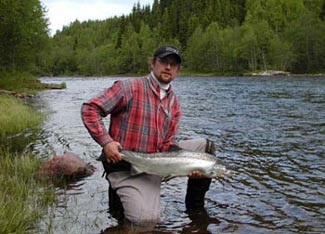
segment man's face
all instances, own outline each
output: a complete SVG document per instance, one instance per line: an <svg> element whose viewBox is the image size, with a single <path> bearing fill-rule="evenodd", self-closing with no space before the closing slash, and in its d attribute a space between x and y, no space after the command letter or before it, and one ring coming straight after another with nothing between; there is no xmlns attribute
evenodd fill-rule
<svg viewBox="0 0 325 234"><path fill-rule="evenodd" d="M177 60L173 55L172 55L161 58L157 58L151 62L151 67L158 81L162 83L167 84L171 82L175 77L177 73L180 69L180 65Z"/></svg>

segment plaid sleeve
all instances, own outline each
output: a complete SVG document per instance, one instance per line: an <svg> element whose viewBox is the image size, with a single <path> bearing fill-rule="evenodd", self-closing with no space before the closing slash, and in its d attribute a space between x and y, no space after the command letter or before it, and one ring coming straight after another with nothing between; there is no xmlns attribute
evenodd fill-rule
<svg viewBox="0 0 325 234"><path fill-rule="evenodd" d="M84 124L92 138L99 144L102 146L114 140L112 138L109 134L102 118L105 117L113 112L116 112L123 108L125 104L125 98L122 86L120 81L117 81L109 88L100 93L86 102L82 104L81 111L81 117Z"/></svg>

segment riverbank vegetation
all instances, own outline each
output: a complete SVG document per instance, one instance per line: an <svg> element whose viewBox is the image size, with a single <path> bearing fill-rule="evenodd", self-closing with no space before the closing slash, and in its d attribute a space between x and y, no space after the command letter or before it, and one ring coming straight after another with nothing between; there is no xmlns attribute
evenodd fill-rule
<svg viewBox="0 0 325 234"><path fill-rule="evenodd" d="M54 189L46 184L45 181L38 180L36 176L40 160L32 153L20 151L25 146L15 147L10 147L10 145L21 144L19 141L13 141L8 145L9 142L22 132L25 133L30 132L38 126L45 117L32 107L26 104L23 100L7 95L1 94L0 99L0 176L0 233L33 233L37 221L44 213L48 205L54 202ZM19 151L11 150L19 148Z"/></svg>
<svg viewBox="0 0 325 234"><path fill-rule="evenodd" d="M66 84L64 82L59 84L48 84L42 83L33 75L29 73L25 72L0 72L0 93L6 91L12 91L12 94L20 93L34 94L38 91L46 89L61 89L66 88Z"/></svg>
<svg viewBox="0 0 325 234"><path fill-rule="evenodd" d="M33 136L44 117L40 112L27 103L26 98L42 89L49 88L58 88L58 86L43 84L37 80L36 75L40 73L40 67L38 63L41 54L49 43L49 36L47 30L47 20L44 16L44 9L38 0L26 0L20 1L14 0L12 1L0 1L0 124L0 233L34 233L38 219L43 215L47 208L54 200L54 189L44 181L39 180L36 175L40 161L35 155L25 150L26 146L34 140ZM63 88L66 84L60 84L59 87ZM12 96L22 97L21 99Z"/></svg>
<svg viewBox="0 0 325 234"><path fill-rule="evenodd" d="M8 136L19 133L19 132L26 131L26 129L35 127L43 120L43 116L39 113L33 108L23 102L23 101L8 95L0 95L0 109L3 111L0 111L0 136L3 137Z"/></svg>
<svg viewBox="0 0 325 234"><path fill-rule="evenodd" d="M270 70L288 71L292 73L324 73L325 55L325 0L297 0L293 1L283 0L186 0L154 0L153 5L142 6L136 3L130 15L101 20L81 22L77 20L56 33L51 39L50 52L43 55L42 71L56 75L64 74L71 75L77 74L89 76L93 75L136 74L141 74L148 71L147 63L148 57L152 56L152 52L158 45L166 42L175 44L182 50L184 70L188 73L229 74L240 74L259 71Z"/></svg>
<svg viewBox="0 0 325 234"><path fill-rule="evenodd" d="M33 74L52 75L77 75L90 76L95 75L142 74L148 72L147 61L156 47L164 43L172 43L180 47L183 57L183 69L185 73L224 74L242 74L267 70L275 70L286 71L293 73L324 73L325 55L325 0L296 0L292 1L284 0L189 0L154 0L152 5L141 6L139 2L135 4L130 14L103 20L92 20L81 22L77 20L59 30L51 37L48 31L48 20L46 16L46 6L42 5L39 0L13 0L11 1L2 1L0 7L0 71L27 71Z"/></svg>
<svg viewBox="0 0 325 234"><path fill-rule="evenodd" d="M42 60L42 54L49 52L47 49L50 42L50 38L48 32L48 20L45 16L45 10L39 0L13 0L11 1L0 1L0 86L0 90L9 91L13 91L17 93L26 93L33 94L37 91L47 88L64 88L66 84L52 85L43 84L35 77L41 73L40 61Z"/></svg>
<svg viewBox="0 0 325 234"><path fill-rule="evenodd" d="M26 153L23 154L19 153L13 153L1 148L0 149L0 229L0 233L34 233L36 221L45 213L48 205L54 202L54 189L46 187L46 190L44 184L34 177L38 167L38 161L32 154Z"/></svg>

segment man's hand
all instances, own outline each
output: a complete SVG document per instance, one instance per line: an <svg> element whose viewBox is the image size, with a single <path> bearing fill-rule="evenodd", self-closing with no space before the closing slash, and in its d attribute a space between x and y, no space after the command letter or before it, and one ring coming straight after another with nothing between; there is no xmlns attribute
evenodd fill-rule
<svg viewBox="0 0 325 234"><path fill-rule="evenodd" d="M202 175L200 171L197 170L193 171L190 175L189 173L189 177L196 178L203 176Z"/></svg>
<svg viewBox="0 0 325 234"><path fill-rule="evenodd" d="M119 150L123 148L122 147L120 143L115 141L111 141L113 142L107 143L107 144L103 146L103 150L108 161L112 163L116 163L122 160L122 156L120 155Z"/></svg>

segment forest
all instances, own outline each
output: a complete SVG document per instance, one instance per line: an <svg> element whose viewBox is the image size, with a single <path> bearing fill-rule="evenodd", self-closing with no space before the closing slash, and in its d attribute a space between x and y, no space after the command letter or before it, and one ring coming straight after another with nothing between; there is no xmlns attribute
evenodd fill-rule
<svg viewBox="0 0 325 234"><path fill-rule="evenodd" d="M180 48L183 59L183 70L195 73L220 74L242 74L247 72L269 70L280 70L295 73L325 73L325 0L178 0L155 0L152 5L141 5L135 2L134 6L130 14L103 20L91 20L83 22L75 21L64 27L51 36L48 27L49 21L46 15L47 9L37 0L0 0L0 71L26 71L38 75L83 75L81 76L128 74L142 74L148 72L148 59L152 54L154 49L162 44L169 43L174 44Z"/></svg>

